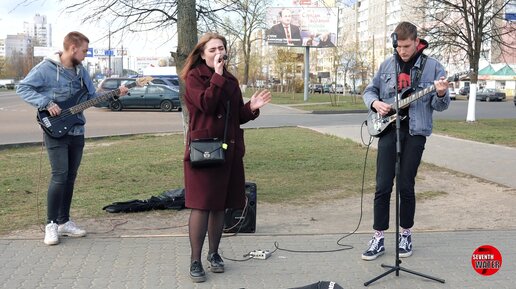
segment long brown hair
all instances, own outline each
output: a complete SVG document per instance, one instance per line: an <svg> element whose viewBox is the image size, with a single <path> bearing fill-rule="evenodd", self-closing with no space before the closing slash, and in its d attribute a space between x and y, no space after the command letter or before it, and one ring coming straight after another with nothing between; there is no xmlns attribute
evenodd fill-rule
<svg viewBox="0 0 516 289"><path fill-rule="evenodd" d="M225 38L221 35L217 33L213 32L208 32L203 35L198 42L192 51L188 56L182 69L180 75L185 82L189 71L193 68L204 62L204 61L201 57L201 53L204 51L206 43L213 39L218 39L222 41L225 49L227 52L227 42Z"/></svg>

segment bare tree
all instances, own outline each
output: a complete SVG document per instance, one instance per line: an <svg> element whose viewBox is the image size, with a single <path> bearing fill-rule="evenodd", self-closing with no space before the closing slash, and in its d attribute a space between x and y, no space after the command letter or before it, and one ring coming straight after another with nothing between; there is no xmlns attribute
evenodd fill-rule
<svg viewBox="0 0 516 289"><path fill-rule="evenodd" d="M176 70L181 71L188 55L195 46L197 42L197 21L195 7L195 0L178 0L178 9L177 11L179 16L177 21L178 33L178 44L176 53L171 52L172 55L176 62ZM189 113L185 104L184 95L185 87L183 81L181 81L180 90L180 99L182 110L184 138L185 145L187 141L187 133L189 122Z"/></svg>
<svg viewBox="0 0 516 289"><path fill-rule="evenodd" d="M270 2L267 0L230 0L231 5L224 9L232 14L236 14L237 16L234 21L232 17L226 17L224 22L219 21L218 25L223 27L224 30L238 39L241 43L241 51L244 64L241 82L243 85L247 85L249 78L251 55L251 49L254 41L263 41L259 38L253 38L253 34L259 29L265 27L265 19L266 7Z"/></svg>
<svg viewBox="0 0 516 289"><path fill-rule="evenodd" d="M109 26L109 32L106 31L104 37L108 37L108 33L113 34L125 34L130 33L134 35L138 32L160 31L169 36L162 40L164 44L177 36L178 45L175 51L171 51L171 56L175 59L177 71L181 71L187 56L196 44L198 35L198 26L211 23L213 13L225 9L228 5L224 3L215 3L208 0L143 0L137 1L115 0L102 1L90 0L58 0L66 5L63 12L80 15L82 23L97 23L101 21L107 21ZM187 131L189 115L184 102L184 83L180 82L180 97L183 110L183 118L184 132Z"/></svg>
<svg viewBox="0 0 516 289"><path fill-rule="evenodd" d="M512 0L428 0L418 8L426 12L426 19L421 31L423 35L427 35L432 42L434 50L444 59L449 55L463 55L468 62L472 72L470 76L471 85L468 108L467 121L475 121L476 86L478 78L479 61L488 46L499 47L501 51L513 51L516 47L516 25L503 19L505 8Z"/></svg>
<svg viewBox="0 0 516 289"><path fill-rule="evenodd" d="M303 54L297 52L294 48L277 46L272 49L274 56L274 62L273 69L278 77L279 75L280 85L280 91L285 93L290 92L296 92L296 74L300 74L303 61ZM302 86L298 87L301 88Z"/></svg>

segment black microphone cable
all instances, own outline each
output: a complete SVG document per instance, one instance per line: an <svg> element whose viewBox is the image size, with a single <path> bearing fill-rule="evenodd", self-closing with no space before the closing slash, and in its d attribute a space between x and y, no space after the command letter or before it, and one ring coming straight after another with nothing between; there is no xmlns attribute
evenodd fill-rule
<svg viewBox="0 0 516 289"><path fill-rule="evenodd" d="M279 247L279 244L276 240L274 243L275 249L274 251L278 250L290 252L295 253L322 253L335 252L353 249L353 245L341 244L342 240L355 234L358 230L361 224L363 216L363 200L364 196L365 176L367 165L367 161L370 147L372 143L374 138L370 135L369 140L366 144L363 137L363 130L364 126L367 126L367 121L364 121L361 125L360 133L362 142L366 147L366 151L363 168L361 188L360 207L360 213L357 225L353 231L343 236L336 241L337 245L345 248L329 250L293 250Z"/></svg>

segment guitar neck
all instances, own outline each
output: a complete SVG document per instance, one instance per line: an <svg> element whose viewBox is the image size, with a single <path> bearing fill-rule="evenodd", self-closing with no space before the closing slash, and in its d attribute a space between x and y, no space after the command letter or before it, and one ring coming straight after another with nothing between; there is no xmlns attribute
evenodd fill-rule
<svg viewBox="0 0 516 289"><path fill-rule="evenodd" d="M90 107L94 106L94 105L110 99L119 94L120 92L119 88L105 93L101 95L86 101L78 104L69 108L69 111L73 114L75 114L81 112ZM135 81L131 83L123 85L129 89L134 87L138 85Z"/></svg>
<svg viewBox="0 0 516 289"><path fill-rule="evenodd" d="M409 95L409 96L400 100L399 104L400 108L404 108L408 106L411 103L426 95L436 90L435 86L433 85L431 85L421 90Z"/></svg>
<svg viewBox="0 0 516 289"><path fill-rule="evenodd" d="M407 97L400 100L399 103L400 108L404 108L408 106L411 103L428 94L435 91L436 89L435 85L433 84L421 90L411 94ZM459 77L461 75L467 74L467 72L464 72L456 74L454 76L446 78L448 82L453 81ZM394 102L391 106L394 108L395 103ZM400 97L400 95L397 96Z"/></svg>

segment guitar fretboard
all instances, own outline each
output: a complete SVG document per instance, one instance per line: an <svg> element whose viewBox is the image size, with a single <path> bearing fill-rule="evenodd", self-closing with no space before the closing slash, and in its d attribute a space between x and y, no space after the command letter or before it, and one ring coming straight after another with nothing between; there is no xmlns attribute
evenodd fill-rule
<svg viewBox="0 0 516 289"><path fill-rule="evenodd" d="M434 85L430 85L432 86L427 87L422 90L416 92L403 99L401 99L399 103L400 107L400 108L404 108L408 106L412 102L422 97L427 94L432 92L436 90L436 89Z"/></svg>
<svg viewBox="0 0 516 289"><path fill-rule="evenodd" d="M400 108L404 108L414 101L436 90L435 85L431 85L423 89L412 94L407 97L400 100L399 103ZM462 76L470 73L469 71L465 71L463 72L457 73L452 76L447 78L447 82L456 81ZM395 108L396 100L395 98L395 102L390 106L394 108ZM400 97L399 95L396 97Z"/></svg>
<svg viewBox="0 0 516 289"><path fill-rule="evenodd" d="M75 114L85 110L86 109L94 105L102 102L112 98L120 93L120 89L117 89L110 91L103 94L99 96L81 103L69 108L69 111L73 114ZM132 82L128 84L123 85L129 89L134 87L137 86L137 82Z"/></svg>

